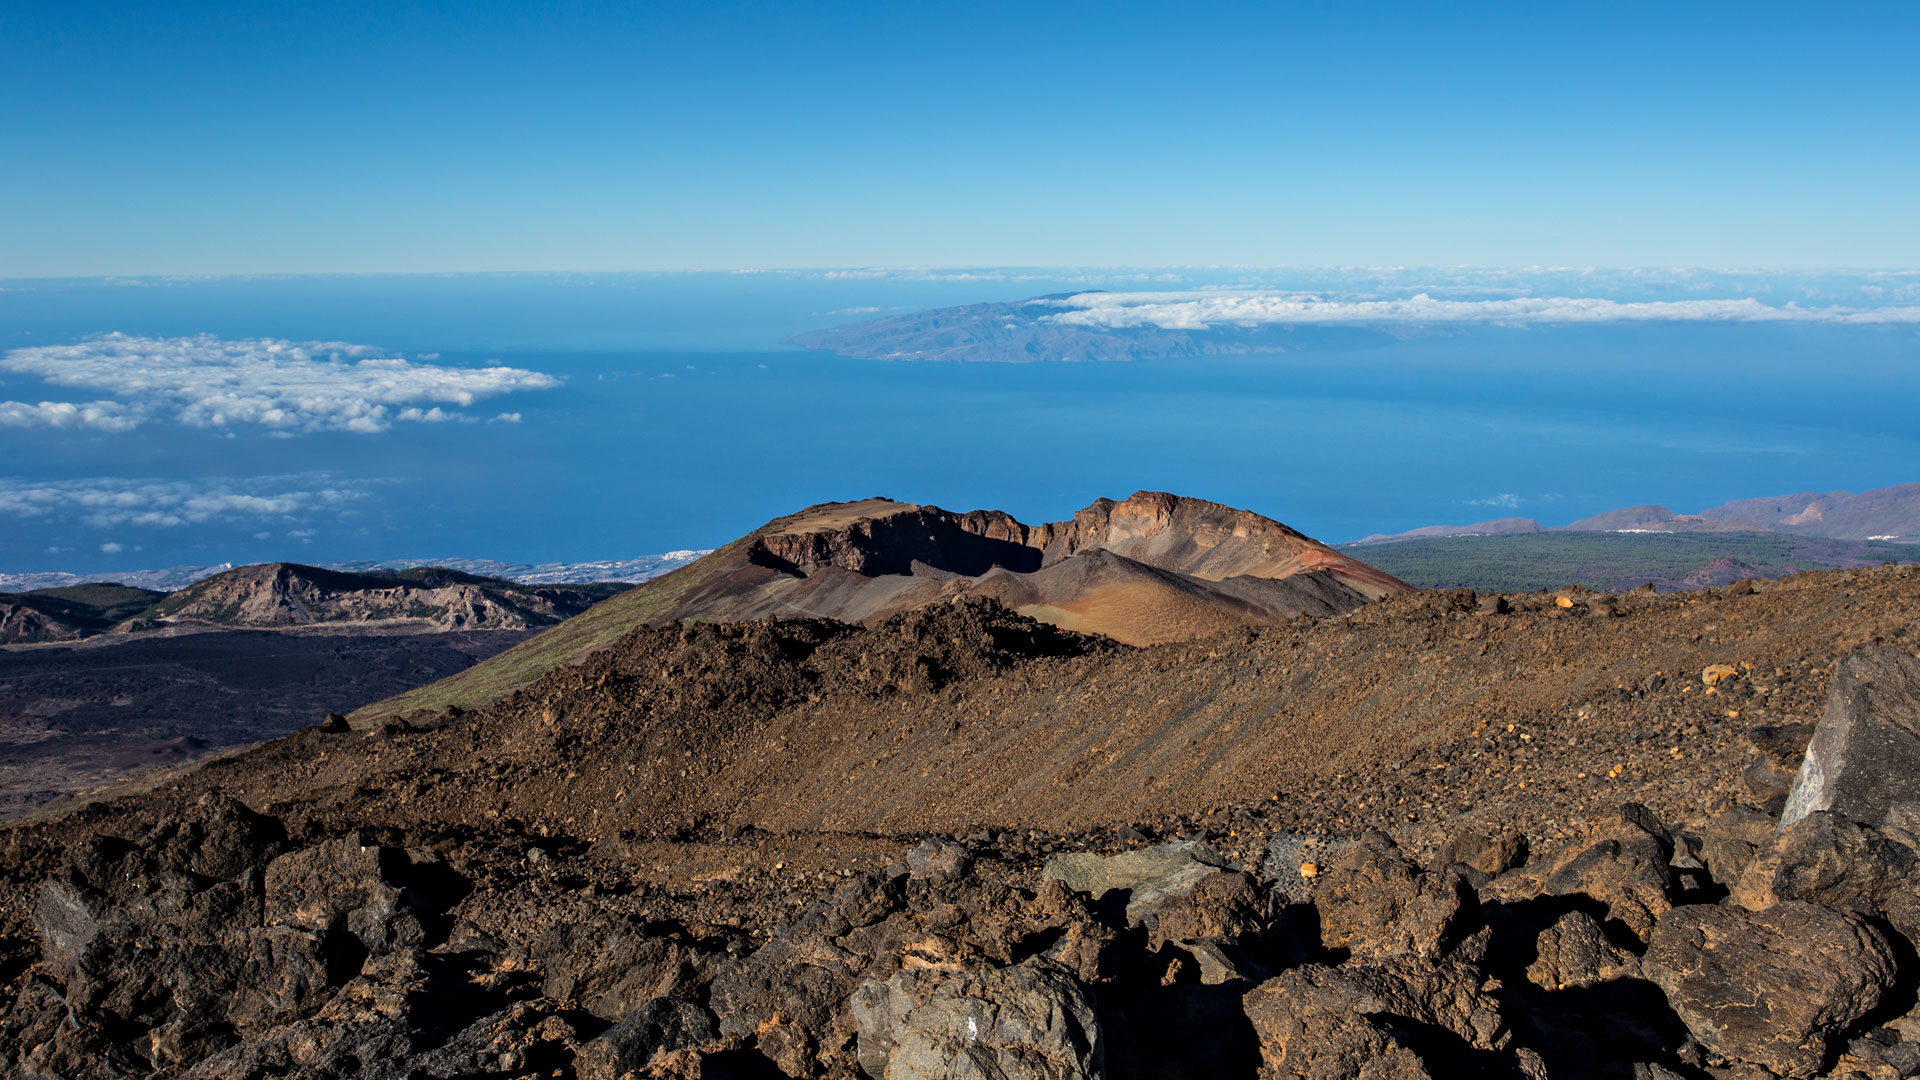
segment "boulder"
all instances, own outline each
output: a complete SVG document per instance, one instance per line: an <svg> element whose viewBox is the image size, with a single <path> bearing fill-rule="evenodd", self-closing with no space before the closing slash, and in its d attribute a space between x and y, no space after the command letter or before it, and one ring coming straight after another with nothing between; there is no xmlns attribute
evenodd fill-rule
<svg viewBox="0 0 1920 1080"><path fill-rule="evenodd" d="M1253 940L1264 932L1267 921L1267 898L1256 877L1239 871L1215 870L1201 877L1187 895L1167 898L1160 906L1150 943L1219 937Z"/></svg>
<svg viewBox="0 0 1920 1080"><path fill-rule="evenodd" d="M182 818L162 820L148 837L144 846L164 863L208 878L227 879L236 877L276 855L286 836L279 820L257 813L225 793L214 792L201 796Z"/></svg>
<svg viewBox="0 0 1920 1080"><path fill-rule="evenodd" d="M434 905L413 885L420 874L409 852L349 836L285 854L268 863L265 875L265 922L315 931L346 931L356 937L370 954L392 947L422 944L427 936L425 921ZM432 862L435 857L422 854L422 861Z"/></svg>
<svg viewBox="0 0 1920 1080"><path fill-rule="evenodd" d="M1173 897L1189 895L1199 882L1220 869L1231 869L1225 859L1207 845L1194 841L1181 841L1104 857L1090 853L1076 853L1050 857L1043 870L1043 881L1059 880L1077 892L1087 893L1098 900L1117 890L1126 892L1126 913L1129 924L1140 924L1155 914L1162 904Z"/></svg>
<svg viewBox="0 0 1920 1080"><path fill-rule="evenodd" d="M1835 811L1872 824L1892 823L1910 831L1920 831L1920 660L1891 647L1874 647L1853 652L1839 663L1822 717L1818 723L1781 816L1783 828L1816 811Z"/></svg>
<svg viewBox="0 0 1920 1080"><path fill-rule="evenodd" d="M1773 845L1778 834L1776 823L1770 817L1746 807L1736 806L1704 823L1698 831L1698 856L1713 881L1731 889L1757 854Z"/></svg>
<svg viewBox="0 0 1920 1080"><path fill-rule="evenodd" d="M1383 1018L1390 1006L1370 988L1343 970L1315 964L1294 968L1252 989L1242 1001L1259 1046L1261 1080L1427 1080L1430 1075L1425 1063Z"/></svg>
<svg viewBox="0 0 1920 1080"><path fill-rule="evenodd" d="M798 950L814 943L776 939L750 956L718 971L710 984L708 1004L717 1017L722 1038L749 1041L788 1075L801 1076L816 1073L821 1058L841 1054L852 1035L842 1020L843 1007L858 985L839 965L811 962Z"/></svg>
<svg viewBox="0 0 1920 1080"><path fill-rule="evenodd" d="M1443 870L1454 865L1465 866L1489 878L1497 876L1524 863L1529 852L1524 834L1480 824L1469 824L1455 830L1434 856L1433 867Z"/></svg>
<svg viewBox="0 0 1920 1080"><path fill-rule="evenodd" d="M1118 929L1103 921L1085 894L1075 892L1062 881L1045 881L1028 909L1032 934L1037 937L1054 936L1054 941L1042 954L1086 984L1103 984L1118 976L1121 967Z"/></svg>
<svg viewBox="0 0 1920 1080"><path fill-rule="evenodd" d="M581 1048L576 1063L576 1071L581 1080L613 1080L625 1074L647 1068L658 1053L689 1049L717 1040L717 1031L713 1015L697 1003L671 998L656 998L640 1006L607 1031Z"/></svg>
<svg viewBox="0 0 1920 1080"><path fill-rule="evenodd" d="M1589 913L1576 909L1562 916L1538 935L1535 944L1535 958L1526 971L1528 979L1538 987L1551 991L1590 986L1619 976L1631 969L1632 956L1610 943L1599 923Z"/></svg>
<svg viewBox="0 0 1920 1080"><path fill-rule="evenodd" d="M689 995L694 991L704 957L678 936L647 934L645 924L601 923L550 928L536 939L529 953L545 974L544 994L553 999L573 1002L598 1018L616 1022L655 998Z"/></svg>
<svg viewBox="0 0 1920 1080"><path fill-rule="evenodd" d="M1697 905L1673 909L1655 927L1641 965L1645 976L1662 989L1675 1013L1704 1047L1726 1057L1762 1067L1783 1078L1812 1077L1823 1067L1833 1041L1874 1008L1894 984L1895 960L1887 939L1858 917L1814 904L1788 901L1755 913L1738 907Z"/></svg>
<svg viewBox="0 0 1920 1080"><path fill-rule="evenodd" d="M923 842L908 853L905 860L910 878L944 884L962 880L972 869L973 857L965 846L949 840L930 839Z"/></svg>
<svg viewBox="0 0 1920 1080"><path fill-rule="evenodd" d="M994 1080L1071 1080L1104 1076L1104 1045L1095 1005L1085 989L1067 973L1043 961L1029 961L1009 967L958 970L904 969L883 983L869 979L855 993L850 1005L858 1028L858 1062L868 1076L890 1080L946 1080L951 1077L976 1077Z"/></svg>
<svg viewBox="0 0 1920 1080"><path fill-rule="evenodd" d="M1815 812L1773 835L1769 844L1759 849L1730 889L1729 898L1742 907L1758 912L1785 901L1802 901L1840 908L1868 908L1877 912L1910 940L1920 941L1920 857L1905 834L1854 821L1833 813Z"/></svg>
<svg viewBox="0 0 1920 1080"><path fill-rule="evenodd" d="M1358 959L1405 954L1431 958L1440 956L1477 924L1478 901L1470 884L1457 872L1429 876L1402 855L1392 839L1375 831L1340 851L1333 862L1318 870L1310 896L1320 918L1321 946L1331 950L1345 950Z"/></svg>

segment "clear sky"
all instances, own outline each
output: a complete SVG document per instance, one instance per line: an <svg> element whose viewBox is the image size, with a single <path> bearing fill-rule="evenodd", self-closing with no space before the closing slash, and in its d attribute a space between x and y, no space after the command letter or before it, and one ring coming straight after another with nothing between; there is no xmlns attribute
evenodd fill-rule
<svg viewBox="0 0 1920 1080"><path fill-rule="evenodd" d="M1911 266L1920 247L1919 4L1767 4L744 4L128 3L10 0L0 21L0 276L913 265L1476 265Z"/></svg>

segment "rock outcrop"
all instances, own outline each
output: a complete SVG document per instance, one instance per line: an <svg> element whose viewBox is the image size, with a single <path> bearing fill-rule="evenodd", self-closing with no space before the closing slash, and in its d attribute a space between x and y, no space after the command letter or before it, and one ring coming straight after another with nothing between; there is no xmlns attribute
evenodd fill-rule
<svg viewBox="0 0 1920 1080"><path fill-rule="evenodd" d="M142 627L170 625L264 628L350 623L402 623L437 630L523 629L556 624L590 606L601 594L570 587L535 587L432 568L380 574L356 574L285 563L245 566L207 578L161 600L135 621Z"/></svg>
<svg viewBox="0 0 1920 1080"><path fill-rule="evenodd" d="M1790 825L1813 812L1835 811L1855 819L1878 824L1893 823L1911 832L1920 830L1920 659L1892 648L1880 647L1855 652L1840 661L1824 713L1814 732L1782 815L1782 825Z"/></svg>

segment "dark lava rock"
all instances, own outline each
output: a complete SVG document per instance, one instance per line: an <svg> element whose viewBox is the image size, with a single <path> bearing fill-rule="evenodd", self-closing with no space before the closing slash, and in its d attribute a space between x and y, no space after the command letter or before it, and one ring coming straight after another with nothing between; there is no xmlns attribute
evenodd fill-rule
<svg viewBox="0 0 1920 1080"><path fill-rule="evenodd" d="M1769 844L1759 849L1731 888L1730 900L1750 910L1761 911L1783 901L1803 901L1835 907L1876 910L1907 938L1920 942L1920 855L1904 835L1825 812L1811 814L1777 833Z"/></svg>
<svg viewBox="0 0 1920 1080"><path fill-rule="evenodd" d="M656 998L635 1009L613 1027L581 1048L576 1067L581 1080L613 1080L627 1073L647 1068L657 1053L690 1049L717 1040L715 1019L709 1011L696 1003L670 998Z"/></svg>
<svg viewBox="0 0 1920 1080"><path fill-rule="evenodd" d="M1260 1047L1262 1077L1274 1080L1327 1080L1364 1077L1368 1080L1427 1080L1431 1075L1424 1061L1384 1017L1390 1006L1359 980L1340 970L1317 964L1288 970L1251 991L1244 1000L1246 1014L1253 1027Z"/></svg>
<svg viewBox="0 0 1920 1080"><path fill-rule="evenodd" d="M917 880L927 880L942 883L951 883L964 878L972 868L973 857L964 845L948 840L930 839L915 847L905 858L910 877Z"/></svg>
<svg viewBox="0 0 1920 1080"><path fill-rule="evenodd" d="M1431 958L1441 955L1478 921L1478 899L1460 874L1427 875L1403 855L1385 833L1369 833L1343 851L1313 879L1312 901L1319 914L1322 946L1331 950L1343 950L1355 957L1380 957L1402 954Z"/></svg>
<svg viewBox="0 0 1920 1080"><path fill-rule="evenodd" d="M1782 815L1782 825L1790 825L1814 811L1832 810L1873 824L1892 823L1911 831L1920 831L1920 660L1893 648L1878 647L1856 651L1840 661L1823 714L1810 743Z"/></svg>
<svg viewBox="0 0 1920 1080"><path fill-rule="evenodd" d="M1585 898L1603 905L1607 916L1603 923L1617 936L1623 933L1643 942L1658 918L1672 907L1669 895L1674 879L1669 863L1673 850L1671 835L1650 833L1642 824L1626 819L1588 836L1571 840L1534 858L1526 866L1503 875L1490 884L1488 892L1501 900L1517 900L1541 895Z"/></svg>
<svg viewBox="0 0 1920 1080"><path fill-rule="evenodd" d="M1894 983L1895 960L1887 939L1859 918L1814 904L1790 901L1754 913L1735 907L1696 905L1673 910L1656 927L1643 962L1644 974L1664 991L1675 1012L1704 1046L1722 1055L1761 1066L1782 1077L1812 1077L1826 1062L1830 1042L1875 1008Z"/></svg>

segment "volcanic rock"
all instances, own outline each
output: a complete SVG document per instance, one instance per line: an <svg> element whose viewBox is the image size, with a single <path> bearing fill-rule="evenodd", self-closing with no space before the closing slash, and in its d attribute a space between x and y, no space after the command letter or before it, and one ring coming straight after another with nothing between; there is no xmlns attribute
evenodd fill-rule
<svg viewBox="0 0 1920 1080"><path fill-rule="evenodd" d="M1189 895L1204 880L1228 865L1217 852L1198 842L1182 841L1106 857L1082 853L1057 856L1046 861L1041 880L1058 880L1077 892L1087 893L1097 901L1115 892L1123 893L1127 921L1132 925L1145 921L1170 899Z"/></svg>
<svg viewBox="0 0 1920 1080"><path fill-rule="evenodd" d="M1840 908L1879 910L1898 930L1920 943L1920 857L1909 834L1882 829L1829 812L1815 812L1781 830L1756 851L1737 878L1729 880L1731 901L1757 912L1786 901L1804 901Z"/></svg>
<svg viewBox="0 0 1920 1080"><path fill-rule="evenodd" d="M1894 648L1878 647L1858 651L1841 660L1823 714L1813 736L1782 815L1782 825L1789 825L1815 811L1834 810L1861 821L1896 824L1911 831L1920 830L1920 659Z"/></svg>
<svg viewBox="0 0 1920 1080"><path fill-rule="evenodd" d="M858 1061L868 1076L890 1080L939 1080L960 1075L1023 1080L1090 1080L1104 1075L1104 1045L1094 1002L1072 977L1043 963L1029 962L1011 967L953 973L927 969L897 971L886 983L866 982L853 997L851 1007L859 1029Z"/></svg>
<svg viewBox="0 0 1920 1080"><path fill-rule="evenodd" d="M635 1009L613 1027L581 1048L576 1068L581 1080L611 1080L647 1068L658 1053L690 1049L715 1040L717 1036L713 1015L696 1003L670 998L655 998Z"/></svg>
<svg viewBox="0 0 1920 1080"><path fill-rule="evenodd" d="M1642 969L1666 994L1675 1011L1704 1046L1728 1057L1762 1066L1780 1077L1811 1077L1824 1066L1831 1041L1875 1007L1894 983L1895 959L1883 935L1856 917L1813 904L1790 900L1754 913L1737 907L1693 906L1677 909L1661 919L1650 940Z"/></svg>

